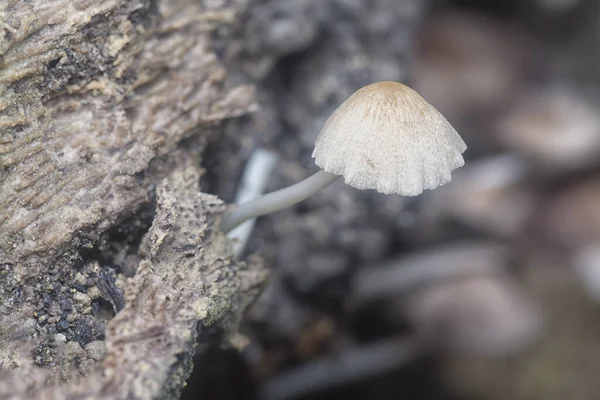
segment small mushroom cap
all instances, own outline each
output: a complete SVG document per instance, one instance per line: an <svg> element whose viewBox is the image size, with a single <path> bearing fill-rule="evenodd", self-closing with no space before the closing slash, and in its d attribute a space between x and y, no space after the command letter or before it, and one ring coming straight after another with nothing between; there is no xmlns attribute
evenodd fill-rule
<svg viewBox="0 0 600 400"><path fill-rule="evenodd" d="M452 171L464 165L462 154L468 147L452 126L440 113L414 90L400 83L389 81L384 81L365 86L354 93L330 116L317 138L312 156L316 164L327 172L343 176L346 184L359 189L375 189L380 193L413 196L420 194L425 189L433 189L450 181Z"/></svg>

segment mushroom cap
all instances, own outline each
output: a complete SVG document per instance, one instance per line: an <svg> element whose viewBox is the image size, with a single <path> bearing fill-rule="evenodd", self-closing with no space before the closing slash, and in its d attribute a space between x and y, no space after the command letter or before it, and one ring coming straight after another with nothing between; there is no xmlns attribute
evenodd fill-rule
<svg viewBox="0 0 600 400"><path fill-rule="evenodd" d="M318 166L327 172L343 176L346 184L359 189L375 189L380 193L413 196L420 194L425 189L433 189L450 181L452 171L464 165L462 153L468 148L456 131L440 113L414 90L398 82L384 81L365 86L354 93L336 109L326 122L317 138L312 156Z"/></svg>

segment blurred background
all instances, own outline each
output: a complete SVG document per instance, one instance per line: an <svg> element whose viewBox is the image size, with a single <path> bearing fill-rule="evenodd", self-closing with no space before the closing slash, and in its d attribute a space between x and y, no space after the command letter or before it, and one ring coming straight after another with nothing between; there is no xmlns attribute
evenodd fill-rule
<svg viewBox="0 0 600 400"><path fill-rule="evenodd" d="M412 86L447 117L468 144L465 166L454 173L452 183L413 199L356 190L338 182L296 207L257 220L243 255L263 258L273 272L268 286L243 323L243 335L235 340L243 350L202 347L185 398L285 400L290 399L438 399L503 400L600 399L600 217L600 2L593 0L475 0L453 1L388 0L251 0L235 46L219 49L220 56L238 73L241 80L257 83L261 110L245 119L229 122L205 153L203 189L233 203L252 156L265 149L277 157L273 168L264 168L260 178L269 192L300 180L317 170L310 156L315 139L328 115L357 88L380 80L397 80Z"/></svg>

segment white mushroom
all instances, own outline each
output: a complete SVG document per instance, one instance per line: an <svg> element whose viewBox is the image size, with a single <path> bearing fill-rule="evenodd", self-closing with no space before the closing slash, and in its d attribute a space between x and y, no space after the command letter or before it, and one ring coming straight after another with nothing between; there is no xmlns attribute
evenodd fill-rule
<svg viewBox="0 0 600 400"><path fill-rule="evenodd" d="M452 171L465 164L461 154L466 150L466 145L450 123L432 106L415 91L401 83L386 81L370 85L356 91L329 117L316 141L313 157L317 165L327 172L343 176L346 184L359 189L375 189L380 193L413 196L420 194L425 189L433 189L450 181Z"/></svg>
<svg viewBox="0 0 600 400"><path fill-rule="evenodd" d="M327 120L316 141L313 157L322 170L301 182L240 205L223 218L221 229L226 233L248 219L283 209L307 198L330 184L342 176L347 184L359 189L374 189L381 193L416 196L426 189L433 189L450 181L452 171L465 164L461 154L467 149L465 143L446 119L432 106L415 91L400 83L385 81L363 87L350 96Z"/></svg>

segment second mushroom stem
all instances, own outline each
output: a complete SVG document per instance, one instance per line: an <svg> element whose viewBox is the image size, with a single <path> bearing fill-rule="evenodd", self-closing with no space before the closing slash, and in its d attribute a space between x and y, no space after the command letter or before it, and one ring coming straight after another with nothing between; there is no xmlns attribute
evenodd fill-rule
<svg viewBox="0 0 600 400"><path fill-rule="evenodd" d="M304 200L328 186L341 176L322 171L319 171L306 179L283 189L278 190L236 206L232 211L224 215L221 224L221 231L227 233L245 221L257 217L284 209Z"/></svg>

